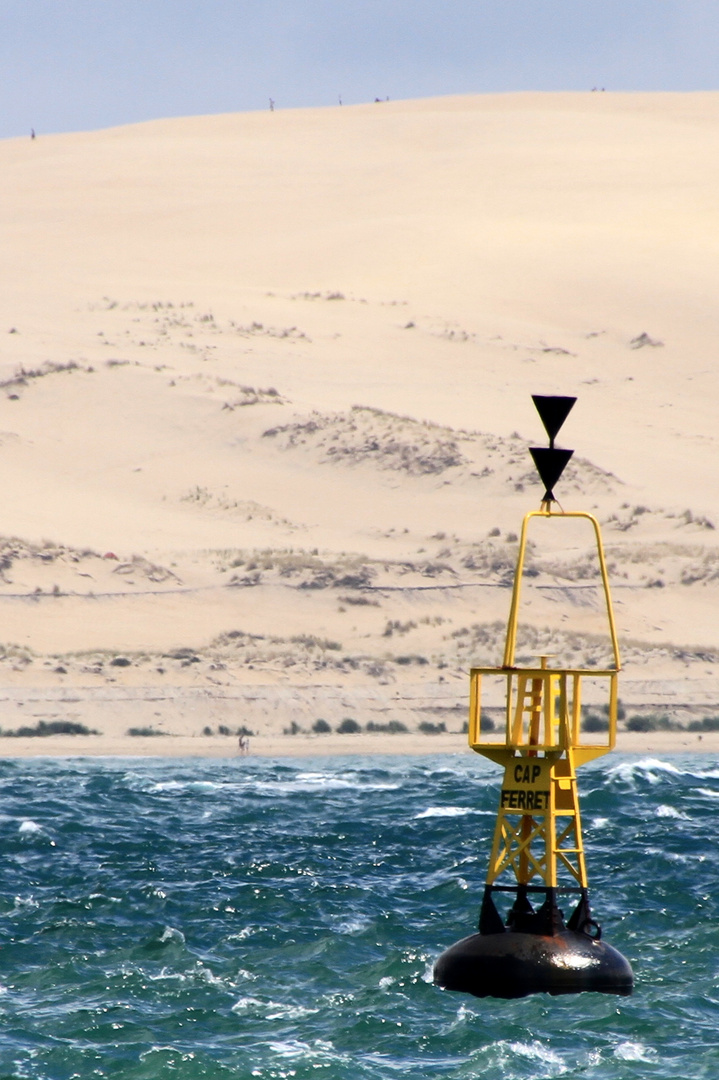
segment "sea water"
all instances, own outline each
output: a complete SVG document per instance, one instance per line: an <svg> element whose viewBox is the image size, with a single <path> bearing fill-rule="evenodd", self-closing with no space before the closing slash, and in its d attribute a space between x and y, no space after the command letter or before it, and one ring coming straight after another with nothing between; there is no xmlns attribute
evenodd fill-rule
<svg viewBox="0 0 719 1080"><path fill-rule="evenodd" d="M500 770L478 757L441 755L300 760L31 759L0 762L0 1077L64 1080L109 1077L155 1080L238 1077L385 1080L401 1076L450 1080L573 1077L608 1079L719 1077L719 871L716 834L719 823L719 764L710 757L631 758L612 755L584 767L579 776L592 902L606 939L630 959L637 979L633 998L591 994L504 1001L453 994L432 986L432 963L443 949L475 929L498 798Z"/></svg>

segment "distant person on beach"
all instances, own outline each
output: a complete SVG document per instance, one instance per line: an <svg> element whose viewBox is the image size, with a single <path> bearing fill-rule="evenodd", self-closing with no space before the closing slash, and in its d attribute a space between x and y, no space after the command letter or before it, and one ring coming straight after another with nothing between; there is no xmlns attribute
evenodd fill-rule
<svg viewBox="0 0 719 1080"><path fill-rule="evenodd" d="M239 738L239 747L241 755L245 756L249 754L249 736L245 734L241 734Z"/></svg>
<svg viewBox="0 0 719 1080"><path fill-rule="evenodd" d="M31 140L35 140L36 136L36 134L34 128L31 128Z"/></svg>

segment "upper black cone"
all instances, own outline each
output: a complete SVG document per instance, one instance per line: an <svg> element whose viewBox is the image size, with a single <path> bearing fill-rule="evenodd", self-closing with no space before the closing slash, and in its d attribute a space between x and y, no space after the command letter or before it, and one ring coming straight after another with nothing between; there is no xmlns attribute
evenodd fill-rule
<svg viewBox="0 0 719 1080"><path fill-rule="evenodd" d="M550 440L550 448L553 448L554 439L559 431L576 401L576 397L532 395L532 399L543 423Z"/></svg>

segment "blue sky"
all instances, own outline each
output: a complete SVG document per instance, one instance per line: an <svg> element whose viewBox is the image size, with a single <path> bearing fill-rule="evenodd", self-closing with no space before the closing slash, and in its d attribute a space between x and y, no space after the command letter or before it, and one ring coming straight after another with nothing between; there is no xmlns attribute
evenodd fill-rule
<svg viewBox="0 0 719 1080"><path fill-rule="evenodd" d="M595 85L618 91L711 90L719 88L719 0L324 0L0 0L0 136L92 129L161 117L265 109L271 96L279 108L334 105L371 101L376 97L397 99L464 93L528 90L589 90Z"/></svg>

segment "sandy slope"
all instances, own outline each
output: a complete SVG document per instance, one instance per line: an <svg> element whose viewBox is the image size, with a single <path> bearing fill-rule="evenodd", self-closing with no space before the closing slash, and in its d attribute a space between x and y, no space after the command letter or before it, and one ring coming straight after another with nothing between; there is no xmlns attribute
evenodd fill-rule
<svg viewBox="0 0 719 1080"><path fill-rule="evenodd" d="M564 507L592 510L603 524L626 670L620 693L629 708L681 709L680 719L711 714L719 694L716 399L718 95L521 94L172 120L106 131L0 142L0 272L0 444L4 482L0 529L1 727L17 727L16 695L44 693L49 717L55 692L84 700L83 721L119 737L167 686L166 730L192 737L220 722L278 735L292 719L306 729L318 718L462 724L468 666L499 661L519 524L541 495L526 447L546 440L529 395L557 392L580 398L559 439L577 453L557 491ZM572 663L606 663L605 628L587 536L564 521L538 535L524 592L522 654L527 660L544 650ZM100 707L93 693L131 688L136 705ZM180 706L191 692L221 702L214 713ZM263 687L263 703L233 698L247 687Z"/></svg>

